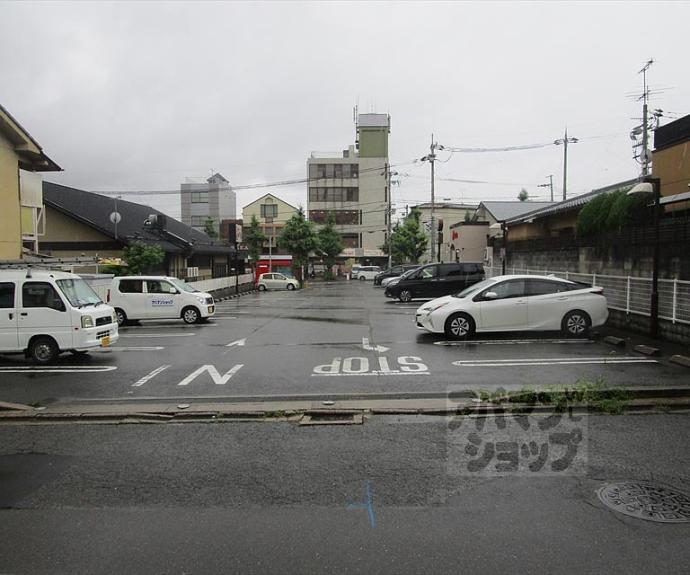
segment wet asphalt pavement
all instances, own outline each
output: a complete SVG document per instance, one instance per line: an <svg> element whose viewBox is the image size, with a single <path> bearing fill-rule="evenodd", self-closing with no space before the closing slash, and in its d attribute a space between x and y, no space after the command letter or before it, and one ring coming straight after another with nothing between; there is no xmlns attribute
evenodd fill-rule
<svg viewBox="0 0 690 575"><path fill-rule="evenodd" d="M422 392L442 394L457 389L519 388L528 385L571 384L582 378L593 380L601 377L608 385L673 385L690 381L689 370L657 358L651 358L591 340L562 340L559 334L505 334L475 337L470 343L448 342L444 336L427 334L415 328L414 314L421 301L404 304L387 298L369 282L344 282L328 284L315 283L300 291L257 293L218 303L216 317L207 324L187 326L180 321L154 321L122 329L120 341L113 347L78 358L67 354L47 369L36 369L20 356L0 357L0 400L40 405L102 401L130 402L164 398L194 401L212 398L312 395Z"/></svg>
<svg viewBox="0 0 690 575"><path fill-rule="evenodd" d="M688 414L592 416L578 422L588 440L579 471L552 474L547 468L530 473L485 474L454 466L453 428L442 417L378 416L359 426L302 427L290 422L126 425L2 425L0 451L0 573L35 575L266 573L390 574L525 573L688 573L690 523L657 523L629 517L606 508L595 494L602 485L619 480L653 481L689 492Z"/></svg>

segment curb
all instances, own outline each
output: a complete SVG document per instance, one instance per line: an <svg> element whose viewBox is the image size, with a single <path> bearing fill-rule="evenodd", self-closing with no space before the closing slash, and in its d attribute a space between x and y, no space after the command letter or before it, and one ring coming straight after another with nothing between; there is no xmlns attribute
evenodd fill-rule
<svg viewBox="0 0 690 575"><path fill-rule="evenodd" d="M501 403L462 394L453 397L439 396L432 398L365 399L319 400L296 400L186 404L182 408L177 401L130 405L80 405L45 407L36 408L17 404L4 404L0 414L0 424L120 423L125 424L144 423L232 421L295 421L307 416L315 416L326 423L333 424L335 419L342 419L344 415L414 415L443 416L472 415L476 416L517 413L531 413L546 414L573 411L580 413L602 413L602 405L578 403L567 404L566 409L557 410L554 404L510 402L503 397ZM690 387L669 387L665 388L628 388L629 399L618 401L616 412L637 412L690 410Z"/></svg>

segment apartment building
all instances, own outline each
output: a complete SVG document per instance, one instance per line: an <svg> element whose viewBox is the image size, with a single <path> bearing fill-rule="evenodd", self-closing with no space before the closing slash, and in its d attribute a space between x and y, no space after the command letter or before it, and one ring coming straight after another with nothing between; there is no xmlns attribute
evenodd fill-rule
<svg viewBox="0 0 690 575"><path fill-rule="evenodd" d="M206 222L210 218L213 222L215 231L219 236L220 230L220 224L222 220L236 220L236 194L232 189L228 180L220 174L216 173L204 182L187 181L181 185L181 219L183 223L200 231L204 231Z"/></svg>
<svg viewBox="0 0 690 575"><path fill-rule="evenodd" d="M325 223L329 214L333 214L337 230L342 234L344 246L342 257L374 263L385 256L380 248L387 240L389 190L385 171L388 163L388 142L390 130L390 117L386 114L358 114L356 128L356 143L343 151L342 156L330 155L313 152L307 162L308 178L308 219L318 225Z"/></svg>

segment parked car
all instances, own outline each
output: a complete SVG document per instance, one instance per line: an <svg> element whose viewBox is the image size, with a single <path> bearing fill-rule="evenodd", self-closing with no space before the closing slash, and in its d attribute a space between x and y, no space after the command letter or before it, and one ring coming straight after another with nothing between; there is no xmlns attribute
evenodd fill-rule
<svg viewBox="0 0 690 575"><path fill-rule="evenodd" d="M281 273L277 273L265 273L260 275L257 284L257 289L260 291L284 289L290 290L294 290L300 287L298 280L288 277Z"/></svg>
<svg viewBox="0 0 690 575"><path fill-rule="evenodd" d="M409 270L398 276L391 277L383 279L381 283L381 288L385 288L390 285L394 285L398 283L401 279L406 277L413 273L417 269L421 266L417 266Z"/></svg>
<svg viewBox="0 0 690 575"><path fill-rule="evenodd" d="M355 276L353 271L353 279L357 279L361 281L372 280L381 272L380 266L361 266L357 271Z"/></svg>
<svg viewBox="0 0 690 575"><path fill-rule="evenodd" d="M113 278L106 299L115 309L118 324L121 326L133 321L153 319L173 319L180 318L187 324L200 323L208 320L215 312L214 299L210 294L197 290L180 279L166 276L122 276Z"/></svg>
<svg viewBox="0 0 690 575"><path fill-rule="evenodd" d="M404 302L410 301L415 298L423 298L428 299L459 292L471 285L483 280L485 276L483 264L474 262L462 262L460 263L445 263L427 264L400 277L399 282L392 281L386 286L385 293L386 297L397 298Z"/></svg>
<svg viewBox="0 0 690 575"><path fill-rule="evenodd" d="M536 330L543 331L559 330L568 337L585 337L591 328L603 325L608 317L608 307L602 288L552 277L525 275L507 275L490 278L469 287L460 293L435 299L422 305L416 312L416 323L418 327L432 333L444 333L449 337L459 339L468 337L477 332L514 331Z"/></svg>
<svg viewBox="0 0 690 575"><path fill-rule="evenodd" d="M383 280L388 278L399 277L405 272L419 267L419 264L404 264L395 266L383 271L375 276L373 284L374 286L378 286L382 285Z"/></svg>
<svg viewBox="0 0 690 575"><path fill-rule="evenodd" d="M91 349L109 346L119 340L118 328L114 309L102 302L100 298L83 279L76 275L64 272L17 269L0 270L0 353L23 352L37 364L51 363L61 352L68 351L78 355Z"/></svg>

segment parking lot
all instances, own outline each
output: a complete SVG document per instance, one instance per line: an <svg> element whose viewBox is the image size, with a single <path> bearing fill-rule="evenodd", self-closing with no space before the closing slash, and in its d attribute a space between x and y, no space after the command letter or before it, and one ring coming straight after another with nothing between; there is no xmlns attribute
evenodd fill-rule
<svg viewBox="0 0 690 575"><path fill-rule="evenodd" d="M147 401L164 398L185 401L265 396L276 397L387 394L440 394L459 389L490 390L573 383L579 379L602 380L609 385L671 385L687 375L682 367L602 343L599 339L565 340L558 333L476 335L469 341L449 341L445 336L428 334L415 328L414 314L421 301L403 303L388 299L369 282L312 283L303 290L255 293L218 303L216 316L208 323L189 326L180 321L152 321L121 329L121 337L115 346L79 358L66 354L50 367L36 367L20 356L0 357L0 400L43 405L58 403Z"/></svg>

